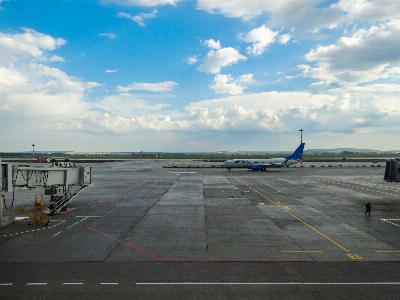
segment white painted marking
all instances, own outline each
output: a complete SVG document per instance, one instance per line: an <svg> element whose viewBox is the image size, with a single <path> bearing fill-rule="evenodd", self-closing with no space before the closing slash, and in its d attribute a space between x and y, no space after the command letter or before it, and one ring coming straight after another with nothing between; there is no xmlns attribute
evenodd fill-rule
<svg viewBox="0 0 400 300"><path fill-rule="evenodd" d="M13 283L0 283L0 286L9 286L13 285Z"/></svg>
<svg viewBox="0 0 400 300"><path fill-rule="evenodd" d="M192 174L197 174L197 172L192 172L194 171L190 172L168 172L170 173L179 175L180 174L187 174L185 173Z"/></svg>
<svg viewBox="0 0 400 300"><path fill-rule="evenodd" d="M28 217L15 217L15 219L16 221L30 218Z"/></svg>
<svg viewBox="0 0 400 300"><path fill-rule="evenodd" d="M136 282L136 285L400 285L400 282L324 282L266 282Z"/></svg>
<svg viewBox="0 0 400 300"><path fill-rule="evenodd" d="M395 226L400 227L400 225L392 222L389 220L395 221L399 221L399 219L380 219L383 221L390 224Z"/></svg>
<svg viewBox="0 0 400 300"><path fill-rule="evenodd" d="M83 283L62 283L65 285L83 285Z"/></svg>
<svg viewBox="0 0 400 300"><path fill-rule="evenodd" d="M47 285L47 283L28 283L25 285L37 285L35 286Z"/></svg>
<svg viewBox="0 0 400 300"><path fill-rule="evenodd" d="M62 231L59 232L54 235L55 236L56 236L62 232Z"/></svg>
<svg viewBox="0 0 400 300"><path fill-rule="evenodd" d="M118 283L114 283L110 282L111 283L101 283L101 285L118 285Z"/></svg>

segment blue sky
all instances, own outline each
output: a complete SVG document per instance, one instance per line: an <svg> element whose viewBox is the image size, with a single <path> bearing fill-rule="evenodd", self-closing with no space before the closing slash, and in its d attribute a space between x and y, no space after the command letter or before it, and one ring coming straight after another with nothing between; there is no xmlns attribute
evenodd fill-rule
<svg viewBox="0 0 400 300"><path fill-rule="evenodd" d="M358 147L382 150L399 149L400 96L400 2L388 0L344 0L334 1L312 0L251 1L241 0L135 0L57 1L0 0L0 151L28 151L34 142L37 150L105 151L187 151L288 150L295 149L299 142L299 129L303 128L306 148Z"/></svg>

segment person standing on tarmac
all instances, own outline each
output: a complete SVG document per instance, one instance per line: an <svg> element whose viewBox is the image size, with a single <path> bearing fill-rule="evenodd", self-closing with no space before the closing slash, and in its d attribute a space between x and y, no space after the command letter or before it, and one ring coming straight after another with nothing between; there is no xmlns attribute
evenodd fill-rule
<svg viewBox="0 0 400 300"><path fill-rule="evenodd" d="M371 206L370 202L367 202L367 204L365 204L366 211L365 212L365 216L366 214L367 213L368 213L370 217L371 207Z"/></svg>

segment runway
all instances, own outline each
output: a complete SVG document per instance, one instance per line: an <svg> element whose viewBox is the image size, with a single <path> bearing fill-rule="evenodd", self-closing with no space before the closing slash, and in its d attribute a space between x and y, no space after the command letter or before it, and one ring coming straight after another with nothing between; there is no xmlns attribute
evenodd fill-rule
<svg viewBox="0 0 400 300"><path fill-rule="evenodd" d="M384 168L367 168L315 167L270 169L266 172L215 168L162 168L171 162L163 160L133 160L135 161L85 164L92 167L92 185L70 204L68 212L51 217L49 227L26 227L27 221L22 220L0 230L0 297L25 298L27 293L34 300L38 291L43 292L39 298L59 296L63 298L108 298L115 293L122 299L137 295L142 299L158 299L188 297L192 299L227 298L266 298L341 299L369 297L373 299L394 299L400 291L400 212L399 208L400 184L383 182ZM30 206L39 190L21 190L16 193L15 206ZM371 216L364 216L364 205L369 200L372 205ZM192 165L192 160L178 162L182 165Z"/></svg>

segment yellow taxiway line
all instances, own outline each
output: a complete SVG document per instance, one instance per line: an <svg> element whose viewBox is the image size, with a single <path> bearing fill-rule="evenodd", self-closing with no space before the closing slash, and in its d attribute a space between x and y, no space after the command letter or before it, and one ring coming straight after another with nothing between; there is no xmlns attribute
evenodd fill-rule
<svg viewBox="0 0 400 300"><path fill-rule="evenodd" d="M288 212L288 207L276 202L262 194L241 180L237 178L236 179L241 182L245 185L250 189L257 193L265 199L266 199L270 202L278 207L308 227L329 241L346 252L349 253L350 251L329 237L318 230L317 229L306 222L289 211Z"/></svg>

